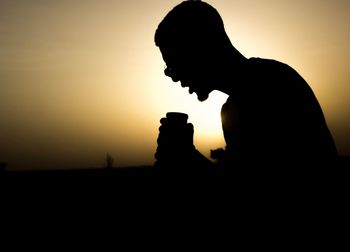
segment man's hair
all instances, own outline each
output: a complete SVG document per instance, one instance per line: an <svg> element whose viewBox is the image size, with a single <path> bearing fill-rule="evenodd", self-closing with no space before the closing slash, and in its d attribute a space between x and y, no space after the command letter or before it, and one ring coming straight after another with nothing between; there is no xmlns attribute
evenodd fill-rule
<svg viewBox="0 0 350 252"><path fill-rule="evenodd" d="M218 38L226 38L227 36L225 32L224 25L221 17L217 10L207 3L197 0L189 0L181 3L172 9L166 16L159 25L155 35L155 41L156 45L161 47L165 45L197 43L204 43L212 41Z"/></svg>

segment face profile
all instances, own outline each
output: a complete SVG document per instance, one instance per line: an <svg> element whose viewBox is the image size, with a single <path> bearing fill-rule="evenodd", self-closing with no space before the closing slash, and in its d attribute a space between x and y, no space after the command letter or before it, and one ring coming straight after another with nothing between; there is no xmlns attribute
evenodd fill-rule
<svg viewBox="0 0 350 252"><path fill-rule="evenodd" d="M195 55L194 51L199 49L199 47L190 50L189 46L186 48L174 45L173 44L171 48L167 47L168 48L160 47L160 48L165 64L165 68L164 73L167 77L171 78L173 82L180 82L183 88L188 88L189 94L196 93L199 101L203 101L208 98L209 94L212 90L208 89L207 81L208 79L206 75L209 71L202 71L205 70L202 66L203 63L202 56Z"/></svg>
<svg viewBox="0 0 350 252"><path fill-rule="evenodd" d="M175 82L181 81L181 87L188 87L190 94L196 93L200 101L205 101L208 97L210 92L215 89L212 81L217 81L212 77L217 75L215 65L221 61L222 53L220 48L225 48L225 44L228 42L221 17L217 11L207 3L199 1L185 1L176 6L172 11L170 11L159 25L155 35L155 42L160 50L166 66L165 75L169 77Z"/></svg>

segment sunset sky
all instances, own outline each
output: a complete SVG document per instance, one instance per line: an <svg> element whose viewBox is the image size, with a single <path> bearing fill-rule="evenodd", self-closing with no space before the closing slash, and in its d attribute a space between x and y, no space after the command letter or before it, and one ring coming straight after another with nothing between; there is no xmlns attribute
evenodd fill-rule
<svg viewBox="0 0 350 252"><path fill-rule="evenodd" d="M0 162L6 162L11 170L102 167L107 152L115 159L115 166L153 165L160 118L170 111L186 112L195 129L195 146L208 157L210 150L225 146L220 121L220 110L228 95L214 91L206 102L198 102L195 94L191 95L177 83L173 82L163 74L164 66L161 55L153 40L155 30L162 19L179 1L162 0L0 0ZM224 21L227 32L233 44L244 56L274 59L288 64L298 71L310 85L320 102L340 154L350 156L350 0L213 0L208 2L218 10Z"/></svg>

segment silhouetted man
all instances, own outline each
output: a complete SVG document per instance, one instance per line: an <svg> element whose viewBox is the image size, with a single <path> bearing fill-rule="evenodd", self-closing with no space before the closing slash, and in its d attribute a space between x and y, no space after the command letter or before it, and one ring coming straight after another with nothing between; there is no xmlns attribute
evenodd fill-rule
<svg viewBox="0 0 350 252"><path fill-rule="evenodd" d="M297 165L312 164L320 164L334 160L337 155L337 151L320 106L313 92L306 82L297 72L287 65L273 60L254 58L247 59L232 45L225 31L222 19L216 9L204 2L198 1L185 1L180 4L170 11L159 25L155 35L155 43L159 48L166 64L165 75L169 76L175 82L181 81L181 87L189 87L189 94L196 93L199 101L205 101L213 90L218 90L229 95L227 102L223 105L221 115L226 147L222 152L217 151L219 163L230 169L236 165L283 166L289 164ZM156 159L161 160L164 156L171 162L181 159L183 150L176 139L181 139L182 135L178 132L172 131L167 123L167 118L162 118L161 123ZM193 147L192 160L199 160L203 163L203 158ZM192 134L183 134L183 137L193 137L193 128L189 124L188 129ZM173 143L169 139L169 135L179 135L173 139ZM177 150L167 148L173 144L177 145Z"/></svg>

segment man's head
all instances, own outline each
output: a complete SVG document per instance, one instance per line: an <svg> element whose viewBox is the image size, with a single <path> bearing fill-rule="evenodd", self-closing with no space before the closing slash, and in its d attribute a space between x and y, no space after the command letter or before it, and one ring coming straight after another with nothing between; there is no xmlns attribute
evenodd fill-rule
<svg viewBox="0 0 350 252"><path fill-rule="evenodd" d="M159 25L155 35L155 43L160 49L164 60L167 66L165 70L165 74L173 79L173 81L181 81L182 87L189 87L189 93L196 92L199 100L203 101L207 99L210 92L216 88L213 85L217 76L216 68L220 67L222 54L231 44L226 34L223 22L217 10L205 2L191 0L183 2L170 11Z"/></svg>

